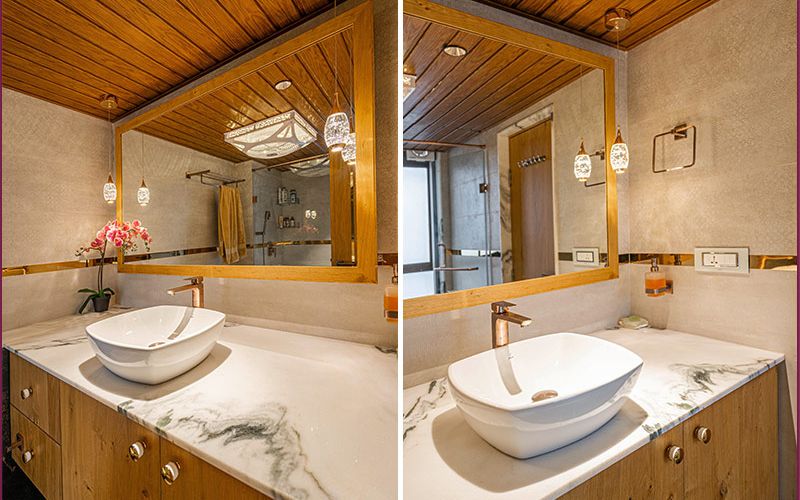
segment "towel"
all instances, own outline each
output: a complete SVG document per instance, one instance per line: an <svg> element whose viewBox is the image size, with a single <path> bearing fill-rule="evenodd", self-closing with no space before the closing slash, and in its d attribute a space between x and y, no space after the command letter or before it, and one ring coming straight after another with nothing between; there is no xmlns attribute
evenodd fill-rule
<svg viewBox="0 0 800 500"><path fill-rule="evenodd" d="M218 209L218 252L226 264L234 264L247 255L246 245L245 228L241 197L238 189L227 186L220 186Z"/></svg>

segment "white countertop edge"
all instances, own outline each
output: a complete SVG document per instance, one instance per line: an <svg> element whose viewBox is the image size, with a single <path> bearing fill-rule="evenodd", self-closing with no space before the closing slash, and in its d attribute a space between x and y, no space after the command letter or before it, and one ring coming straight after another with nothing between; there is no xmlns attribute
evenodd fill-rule
<svg viewBox="0 0 800 500"><path fill-rule="evenodd" d="M762 368L748 376L711 399L661 428L658 432L649 434L647 438L639 440L624 449L599 465L591 468L563 486L552 491L550 495L555 498L565 494L609 468L669 431L677 427L704 409L719 401L726 396L783 362L786 358L782 355L773 362L768 363ZM594 432L602 432L602 428Z"/></svg>
<svg viewBox="0 0 800 500"><path fill-rule="evenodd" d="M265 483L261 483L253 478L242 473L194 445L187 442L132 415L120 408L120 405L87 391L83 388L61 377L33 359L5 344L4 348L52 376L61 382L100 403L110 408L130 420L172 443L180 447L188 452L230 475L239 481L260 492L270 497L284 498L290 496L285 492L279 491Z"/></svg>

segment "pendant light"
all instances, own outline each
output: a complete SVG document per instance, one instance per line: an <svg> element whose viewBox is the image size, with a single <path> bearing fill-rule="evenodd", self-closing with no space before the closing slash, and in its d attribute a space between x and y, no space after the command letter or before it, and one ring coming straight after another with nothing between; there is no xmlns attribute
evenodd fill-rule
<svg viewBox="0 0 800 500"><path fill-rule="evenodd" d="M342 157L345 162L349 165L355 165L356 161L356 151L355 132L351 132L353 133L348 134L347 140L344 147L342 151Z"/></svg>
<svg viewBox="0 0 800 500"><path fill-rule="evenodd" d="M579 182L586 182L590 178L592 169L590 156L587 153L584 146L584 141L581 137L580 147L574 161L574 174ZM582 66L579 65L579 108L578 112L579 116L583 117L582 80Z"/></svg>
<svg viewBox="0 0 800 500"><path fill-rule="evenodd" d="M579 182L584 182L588 181L591 175L592 166L590 157L585 150L583 138L581 140L579 151L575 158L574 165L574 174Z"/></svg>
<svg viewBox="0 0 800 500"><path fill-rule="evenodd" d="M141 137L141 157L142 179L141 184L137 191L137 201L140 206L144 207L148 205L150 200L150 191L146 184L144 179L145 169L145 162L143 142L144 142L144 135L142 132Z"/></svg>
<svg viewBox="0 0 800 500"><path fill-rule="evenodd" d="M350 124L347 114L343 112L340 106L338 96L338 44L334 39L334 100L330 115L327 117L324 129L324 138L327 146L330 152L340 152L344 149L350 130ZM336 16L336 0L334 0L334 19Z"/></svg>
<svg viewBox="0 0 800 500"><path fill-rule="evenodd" d="M115 203L117 196L117 189L112 177L113 163L113 158L112 154L113 148L109 147L109 172L107 180L103 187L103 196L105 201L109 204ZM117 99L114 95L106 94L100 98L100 105L107 110L107 119L111 133L111 144L114 144L113 126L111 126L110 115L110 110L117 108Z"/></svg>
<svg viewBox="0 0 800 500"><path fill-rule="evenodd" d="M609 157L611 165L616 174L621 174L627 170L629 163L629 150L627 145L622 138L620 126L618 126L615 140L610 150ZM626 29L629 25L630 21L630 12L625 9L618 8L608 10L605 15L605 25L607 29L615 32L616 36L616 46L618 52L619 50L619 32Z"/></svg>

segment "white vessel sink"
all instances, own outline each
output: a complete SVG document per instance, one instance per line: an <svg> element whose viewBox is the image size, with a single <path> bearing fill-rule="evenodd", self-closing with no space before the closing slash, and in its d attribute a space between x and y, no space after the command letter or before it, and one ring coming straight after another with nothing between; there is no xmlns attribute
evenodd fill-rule
<svg viewBox="0 0 800 500"><path fill-rule="evenodd" d="M89 325L86 330L91 345L101 363L114 373L128 380L149 384L157 384L178 376L193 368L206 358L221 334L226 315L209 309L164 305L137 310L111 317Z"/></svg>
<svg viewBox="0 0 800 500"><path fill-rule="evenodd" d="M599 338L571 333L557 333L514 343L475 355L452 364L448 370L448 380L457 406L469 425L485 440L501 451L516 458L525 459L557 449L585 437L603 425L619 411L636 381L643 365L642 359L626 348ZM532 399L538 393L537 402Z"/></svg>

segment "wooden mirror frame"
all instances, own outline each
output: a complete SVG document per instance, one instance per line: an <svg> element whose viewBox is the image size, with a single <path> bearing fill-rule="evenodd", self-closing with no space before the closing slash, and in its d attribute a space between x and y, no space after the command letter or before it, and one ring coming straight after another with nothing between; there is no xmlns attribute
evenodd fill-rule
<svg viewBox="0 0 800 500"><path fill-rule="evenodd" d="M196 86L179 93L168 100L115 127L116 188L119 194L116 201L116 216L118 221L124 220L123 195L122 134L133 129L204 95L208 94L316 43L323 39L352 28L353 32L353 82L355 126L357 133L357 164L355 170L355 186L356 266L293 266L283 265L267 266L245 265L170 265L125 263L122 251L117 252L118 272L130 273L272 280L289 280L323 282L354 282L377 283L377 222L374 97L373 20L371 0L355 7L243 62Z"/></svg>
<svg viewBox="0 0 800 500"><path fill-rule="evenodd" d="M506 283L403 300L403 318L410 318L443 312L509 299L619 278L616 177L610 162L609 155L605 155L608 267ZM550 55L603 70L604 96L605 151L610 151L615 137L614 60L610 58L502 24L424 0L404 0L404 14L504 43Z"/></svg>

